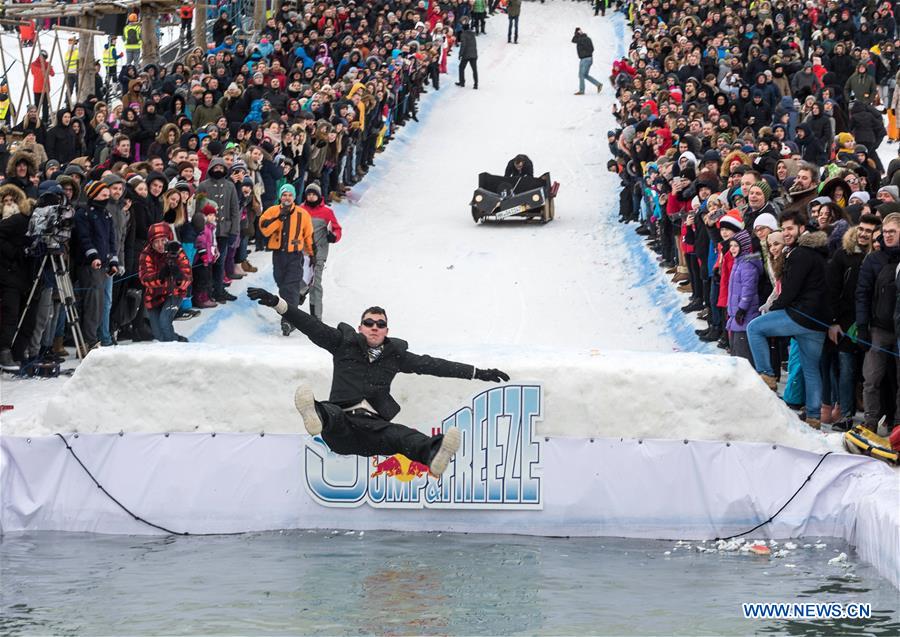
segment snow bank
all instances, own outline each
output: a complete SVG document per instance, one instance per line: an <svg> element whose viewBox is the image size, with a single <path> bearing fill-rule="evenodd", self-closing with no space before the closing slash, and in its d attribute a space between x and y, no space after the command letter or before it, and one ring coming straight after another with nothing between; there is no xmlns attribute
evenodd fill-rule
<svg viewBox="0 0 900 637"><path fill-rule="evenodd" d="M481 366L497 366L509 372L514 381L541 382L545 393L544 418L538 429L543 436L648 438L772 442L815 451L826 448L822 435L809 430L763 383L743 359L693 354L665 354L588 350L532 350L524 354L518 348L436 351L428 353ZM285 350L276 347L228 348L195 344L158 344L141 346L100 349L89 356L49 405L41 422L6 423L4 433L18 436L73 431L97 433L173 431L294 433L304 431L291 401L297 384L309 384L319 397L327 398L333 365L327 352L310 347ZM403 375L396 377L393 393L404 409L396 420L427 431L487 386L482 382Z"/></svg>

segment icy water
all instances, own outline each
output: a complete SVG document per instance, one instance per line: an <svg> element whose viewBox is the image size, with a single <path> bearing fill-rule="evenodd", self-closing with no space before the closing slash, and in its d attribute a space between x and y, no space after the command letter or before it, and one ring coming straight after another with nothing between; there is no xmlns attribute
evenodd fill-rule
<svg viewBox="0 0 900 637"><path fill-rule="evenodd" d="M899 592L837 540L824 540L827 548L799 547L780 560L741 554L702 553L670 542L615 539L560 539L511 536L332 532L290 532L202 538L156 538L49 533L5 536L0 543L0 634L131 635L170 634L274 635L445 634L488 635L528 634L701 635L792 634L801 635L900 634ZM869 620L783 622L742 619L741 603L752 601L870 602L874 616ZM850 556L849 566L826 565L841 550Z"/></svg>

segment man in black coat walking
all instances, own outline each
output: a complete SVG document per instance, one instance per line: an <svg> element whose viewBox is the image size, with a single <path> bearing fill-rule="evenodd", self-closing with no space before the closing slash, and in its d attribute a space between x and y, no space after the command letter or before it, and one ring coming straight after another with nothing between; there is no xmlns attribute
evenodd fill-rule
<svg viewBox="0 0 900 637"><path fill-rule="evenodd" d="M389 392L391 384L397 373L409 373L492 382L509 381L509 375L497 369L478 369L473 366L410 352L406 341L389 337L386 311L379 307L369 307L363 313L357 330L342 322L335 329L263 289L250 287L247 296L262 305L272 307L287 321L310 338L313 343L333 354L334 369L329 401L316 401L311 390L301 385L295 392L295 406L302 416L305 428L312 435L320 434L329 447L338 454L370 456L402 454L411 460L427 465L434 476L441 476L459 447L461 439L459 428L452 428L442 435L428 436L416 430L390 421L401 409Z"/></svg>
<svg viewBox="0 0 900 637"><path fill-rule="evenodd" d="M471 31L469 22L464 20L462 23L462 30L460 34L459 67L459 81L455 84L461 87L465 87L465 69L467 65L471 65L473 78L473 88L477 90L478 86L477 56L478 57L475 33Z"/></svg>
<svg viewBox="0 0 900 637"><path fill-rule="evenodd" d="M602 89L602 83L594 78L589 73L590 69L593 63L593 53L594 49L591 39L580 28L576 28L571 42L576 44L576 51L579 58L579 89L574 95L584 95L585 80L589 81L597 87L598 94Z"/></svg>

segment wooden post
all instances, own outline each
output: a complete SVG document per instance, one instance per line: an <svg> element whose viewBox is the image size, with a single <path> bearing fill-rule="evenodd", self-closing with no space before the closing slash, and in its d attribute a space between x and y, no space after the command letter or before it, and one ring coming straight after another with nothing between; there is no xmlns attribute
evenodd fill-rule
<svg viewBox="0 0 900 637"><path fill-rule="evenodd" d="M95 93L95 81L96 75L94 45L94 34L85 32L81 36L79 40L79 53L76 101L84 101L90 95ZM78 27L86 31L96 30L96 15L85 14L79 17Z"/></svg>
<svg viewBox="0 0 900 637"><path fill-rule="evenodd" d="M52 111L51 116L62 108L63 100L65 100L67 107L68 105L70 90L68 76L68 59L70 54L74 48L71 43L67 43L68 47L66 53L62 53L62 45L59 46L59 49L62 61L62 71L64 82L57 101L56 109ZM53 107L52 101L50 102L51 110Z"/></svg>
<svg viewBox="0 0 900 637"><path fill-rule="evenodd" d="M143 5L141 14L142 28L142 46L140 67L143 67L149 64L159 65L159 43L156 30L158 19L158 14L152 13L149 7Z"/></svg>
<svg viewBox="0 0 900 637"><path fill-rule="evenodd" d="M207 13L207 5L205 2L195 3L194 16L194 42L195 46L201 48L205 53L207 50L207 35L206 31Z"/></svg>
<svg viewBox="0 0 900 637"><path fill-rule="evenodd" d="M28 87L28 82L31 71L31 64L34 62L35 52L41 50L39 34L36 34L36 40L31 52L30 59L24 69L24 84L18 101L16 107L16 113L20 112L22 101L26 93L29 97L28 103L30 104L32 100ZM24 50L22 46L21 39L18 40L20 55L23 65L25 64ZM56 34L54 45L58 42L58 34ZM46 95L46 99L50 99L49 90ZM40 117L40 112L38 116Z"/></svg>
<svg viewBox="0 0 900 637"><path fill-rule="evenodd" d="M254 30L257 35L266 26L266 18L267 0L255 0L254 13Z"/></svg>

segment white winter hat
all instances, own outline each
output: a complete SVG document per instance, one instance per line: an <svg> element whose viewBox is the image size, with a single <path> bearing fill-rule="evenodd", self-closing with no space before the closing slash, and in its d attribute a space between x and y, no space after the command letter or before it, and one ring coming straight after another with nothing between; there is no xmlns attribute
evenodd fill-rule
<svg viewBox="0 0 900 637"><path fill-rule="evenodd" d="M778 229L778 224L774 215L770 213L763 213L758 216L754 222L753 229L756 230L757 228L764 227L768 228L774 231Z"/></svg>

